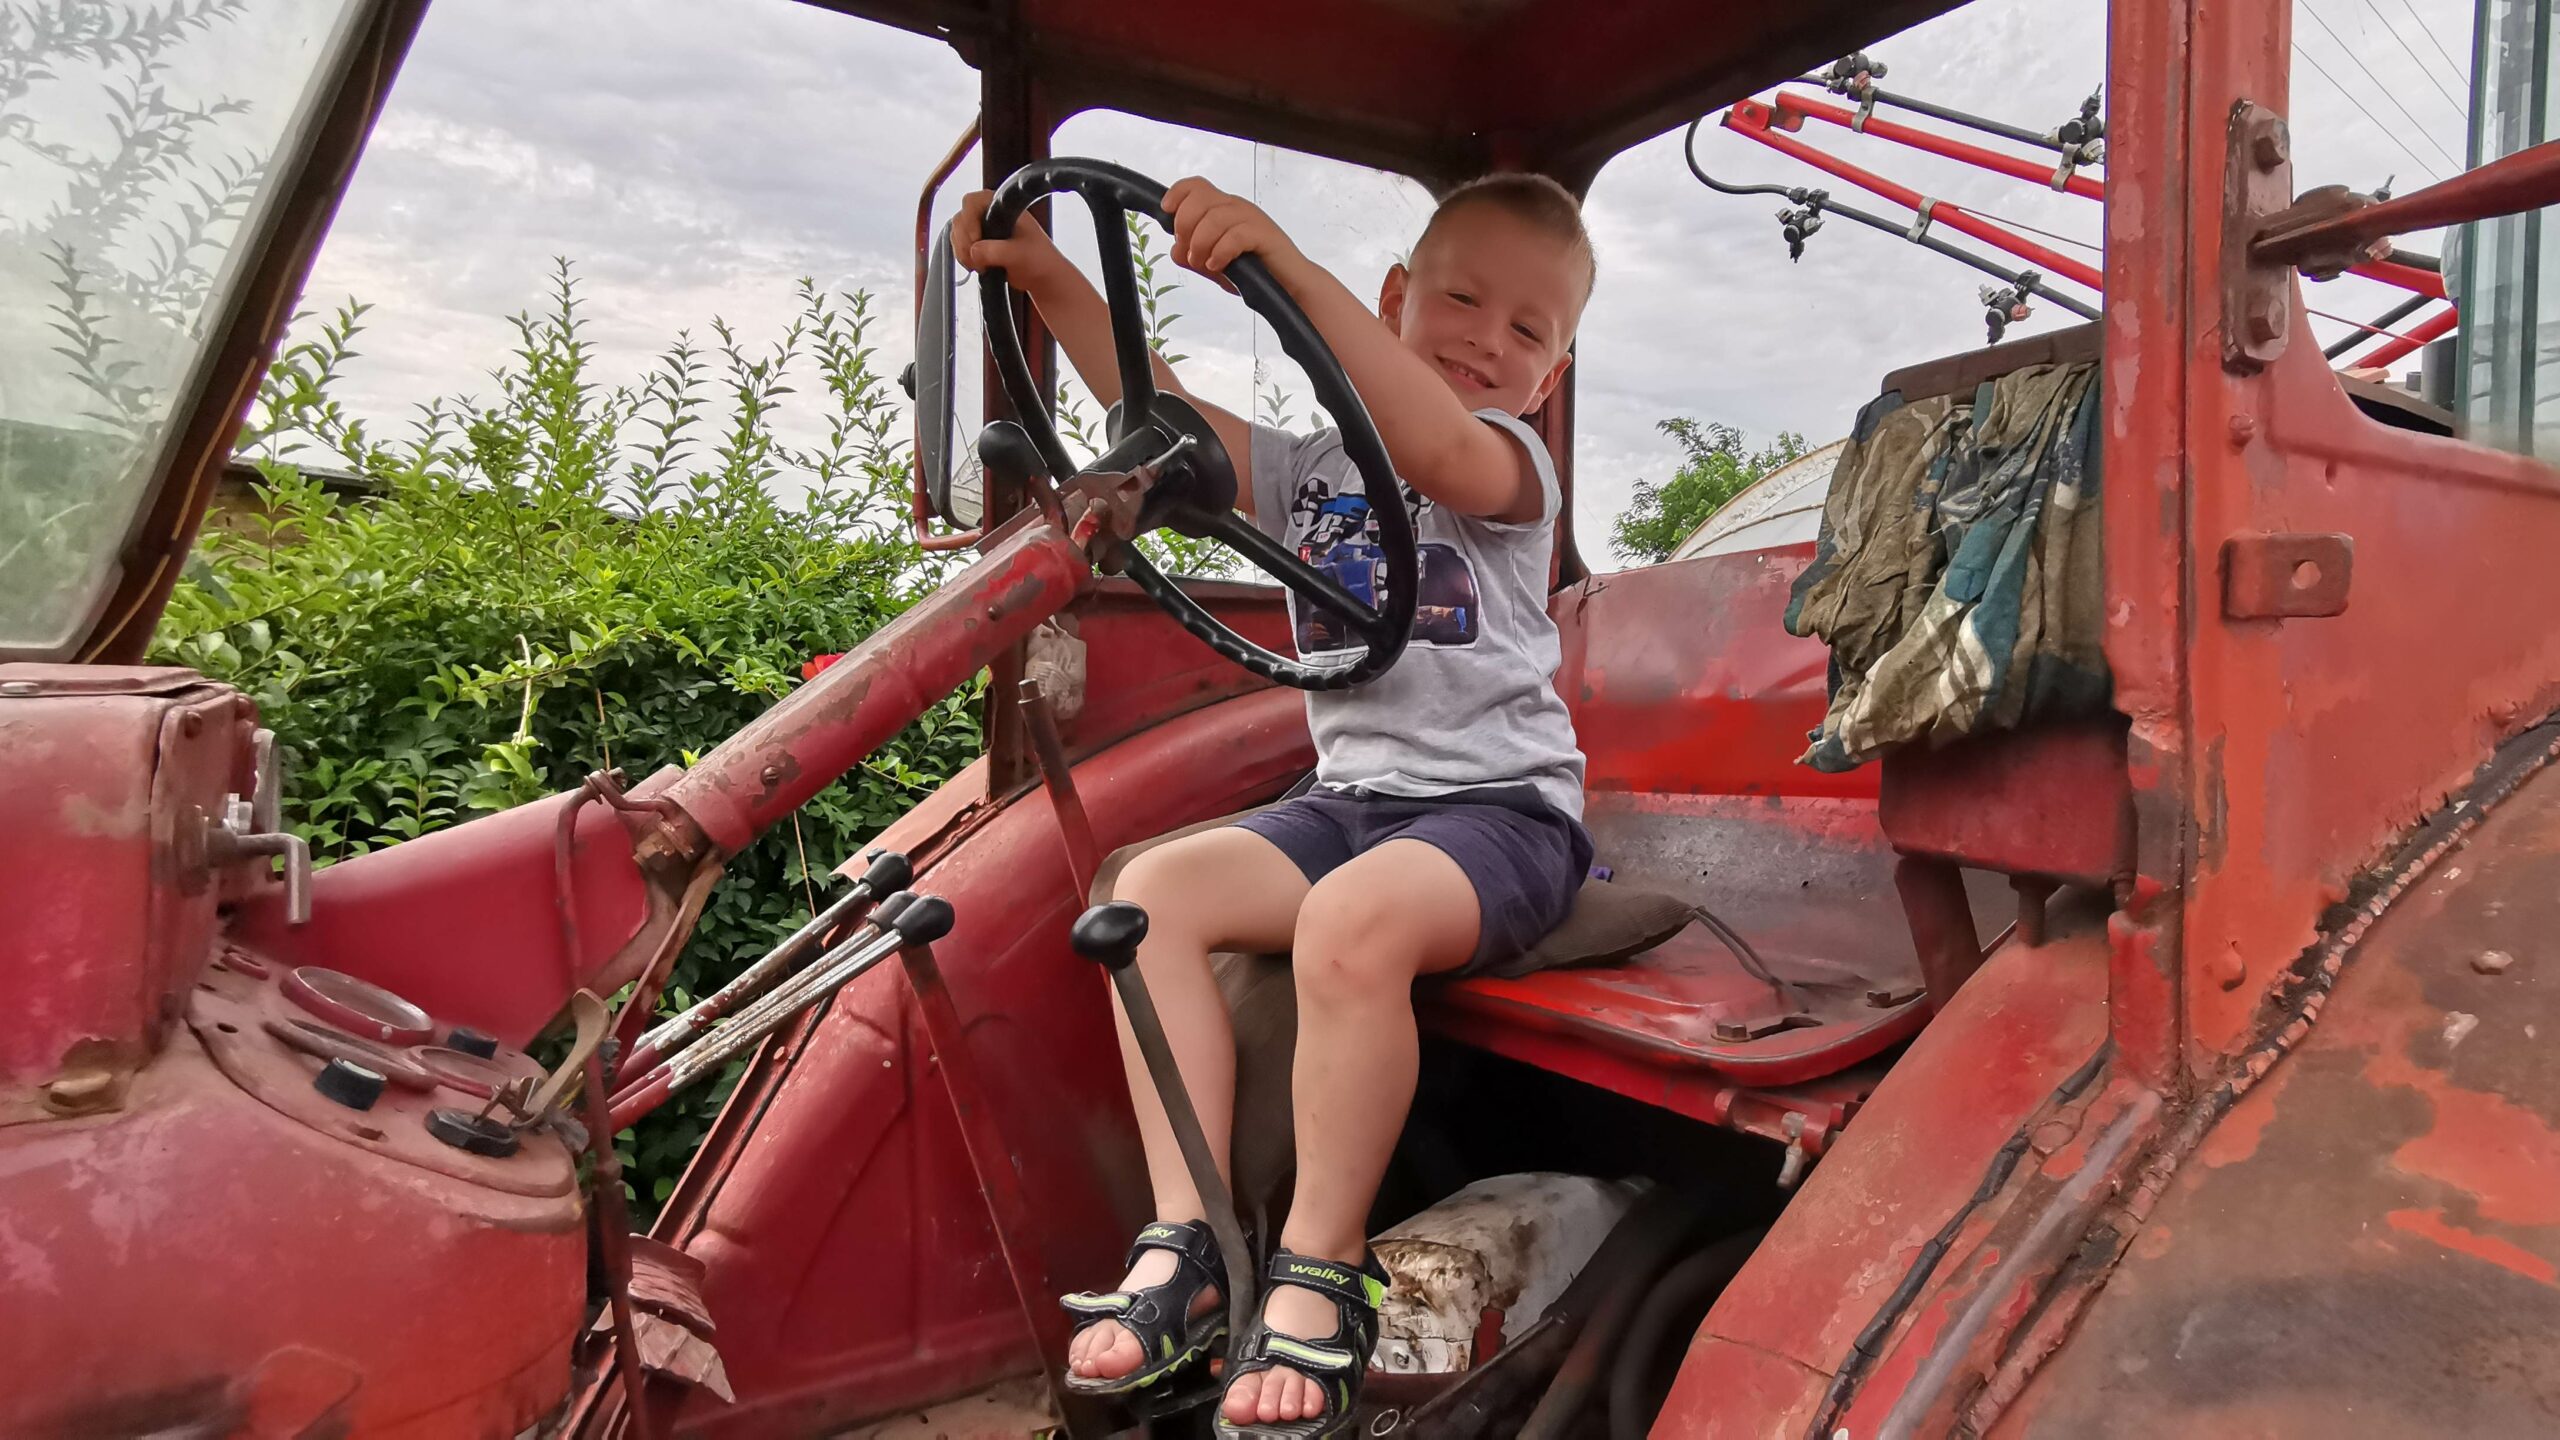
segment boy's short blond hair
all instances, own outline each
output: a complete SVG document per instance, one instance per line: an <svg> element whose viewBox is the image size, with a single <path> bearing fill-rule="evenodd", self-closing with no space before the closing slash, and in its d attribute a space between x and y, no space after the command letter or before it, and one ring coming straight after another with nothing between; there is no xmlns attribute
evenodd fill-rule
<svg viewBox="0 0 2560 1440"><path fill-rule="evenodd" d="M1463 183L1442 196L1414 249L1417 255L1449 216L1470 206L1493 206L1567 243L1582 260L1586 271L1586 298L1596 281L1596 256L1576 198L1570 190L1548 176L1531 172L1506 171L1489 173Z"/></svg>

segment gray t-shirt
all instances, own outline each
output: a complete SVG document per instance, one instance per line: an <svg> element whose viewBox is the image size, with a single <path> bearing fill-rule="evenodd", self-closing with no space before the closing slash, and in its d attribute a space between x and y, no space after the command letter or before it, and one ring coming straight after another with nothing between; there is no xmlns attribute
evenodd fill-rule
<svg viewBox="0 0 2560 1440"><path fill-rule="evenodd" d="M1551 683L1561 660L1558 632L1544 605L1561 491L1544 444L1516 417L1488 408L1477 415L1515 439L1533 461L1543 500L1539 519L1514 524L1461 514L1405 489L1421 562L1417 616L1410 644L1395 666L1362 686L1307 694L1309 721L1317 751L1319 784L1418 798L1488 787L1527 785L1558 812L1580 819L1584 765L1568 712ZM1374 603L1385 569L1360 476L1332 428L1301 436L1253 425L1252 476L1256 524L1365 601ZM1358 653L1361 643L1338 618L1290 593L1295 648L1304 659L1328 663Z"/></svg>

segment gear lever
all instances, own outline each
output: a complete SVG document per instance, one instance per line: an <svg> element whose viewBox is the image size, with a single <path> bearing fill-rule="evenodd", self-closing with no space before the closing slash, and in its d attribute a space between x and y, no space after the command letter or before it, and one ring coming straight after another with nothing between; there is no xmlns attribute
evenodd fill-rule
<svg viewBox="0 0 2560 1440"><path fill-rule="evenodd" d="M1135 1038L1160 1097L1222 1253L1231 1334L1242 1335L1254 1314L1253 1265L1230 1195L1210 1149L1141 972L1135 967L1136 949L1147 933L1148 917L1142 906L1117 901L1090 908L1074 923L1070 942L1077 954L1104 966L1110 973Z"/></svg>

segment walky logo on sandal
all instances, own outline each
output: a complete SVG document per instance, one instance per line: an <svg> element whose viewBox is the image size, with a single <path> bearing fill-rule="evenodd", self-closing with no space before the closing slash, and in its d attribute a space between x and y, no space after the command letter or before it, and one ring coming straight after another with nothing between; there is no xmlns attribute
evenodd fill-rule
<svg viewBox="0 0 2560 1440"><path fill-rule="evenodd" d="M1336 1285L1347 1286L1354 1284L1354 1278L1350 1273L1335 1267L1318 1265L1292 1260L1286 1265L1289 1274L1326 1281Z"/></svg>
<svg viewBox="0 0 2560 1440"><path fill-rule="evenodd" d="M1172 1225L1149 1225L1141 1234L1141 1238L1156 1239L1181 1239L1181 1232Z"/></svg>

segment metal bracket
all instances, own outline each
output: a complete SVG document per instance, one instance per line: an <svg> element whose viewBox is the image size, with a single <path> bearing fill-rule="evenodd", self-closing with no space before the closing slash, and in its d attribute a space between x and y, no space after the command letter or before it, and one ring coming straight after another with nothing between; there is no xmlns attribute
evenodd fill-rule
<svg viewBox="0 0 2560 1440"><path fill-rule="evenodd" d="M2223 613L2228 619L2272 619L2322 617L2340 614L2347 608L2352 576L2353 538L2342 533L2268 533L2234 535L2223 542Z"/></svg>
<svg viewBox="0 0 2560 1440"><path fill-rule="evenodd" d="M2239 374L2253 374L2282 355L2289 337L2292 307L2290 266L2252 264L2250 246L2267 221L2293 203L2289 129L2282 115L2245 98L2234 105L2229 125L2221 254L2223 360L2226 369Z"/></svg>
<svg viewBox="0 0 2560 1440"><path fill-rule="evenodd" d="M1906 232L1906 238L1914 242L1921 240L1927 234L1932 222L1935 208L1939 201L1936 197L1924 196L1914 208L1914 221Z"/></svg>

